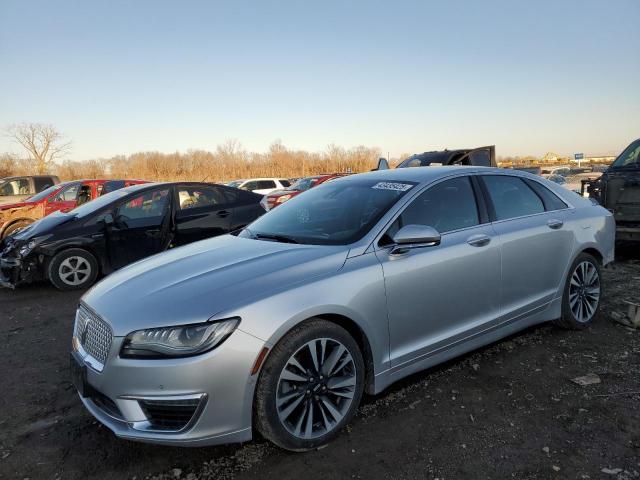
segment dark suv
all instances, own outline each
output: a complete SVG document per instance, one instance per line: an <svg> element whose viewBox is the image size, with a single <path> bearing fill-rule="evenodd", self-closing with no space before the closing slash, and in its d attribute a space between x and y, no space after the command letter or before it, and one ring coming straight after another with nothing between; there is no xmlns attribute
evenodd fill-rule
<svg viewBox="0 0 640 480"><path fill-rule="evenodd" d="M620 154L606 171L597 180L582 180L582 192L586 189L590 197L595 199L602 205L613 213L616 221L616 239L624 241L640 241L640 138L633 142Z"/></svg>
<svg viewBox="0 0 640 480"><path fill-rule="evenodd" d="M17 202L43 191L52 186L60 183L59 177L51 175L38 175L36 176L21 176L9 177L0 179L0 205Z"/></svg>

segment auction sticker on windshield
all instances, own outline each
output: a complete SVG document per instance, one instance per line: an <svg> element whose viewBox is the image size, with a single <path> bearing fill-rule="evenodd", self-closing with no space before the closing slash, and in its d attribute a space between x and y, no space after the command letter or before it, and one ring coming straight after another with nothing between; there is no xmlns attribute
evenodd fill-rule
<svg viewBox="0 0 640 480"><path fill-rule="evenodd" d="M399 183L393 182L379 182L371 187L377 189L390 190L399 191L403 191L403 192L408 190L414 186L414 184Z"/></svg>

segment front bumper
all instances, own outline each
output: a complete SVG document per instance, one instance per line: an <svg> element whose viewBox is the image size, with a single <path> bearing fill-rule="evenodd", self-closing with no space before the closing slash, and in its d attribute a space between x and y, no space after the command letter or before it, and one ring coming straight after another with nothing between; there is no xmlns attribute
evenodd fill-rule
<svg viewBox="0 0 640 480"><path fill-rule="evenodd" d="M114 337L108 357L103 369L99 372L86 362L86 381L90 389L86 397L81 397L83 403L92 415L121 438L150 443L180 446L199 446L243 442L251 439L251 424L253 396L257 376L249 375L264 342L237 329L222 345L210 352L194 357L161 360L123 359L118 354L124 337ZM182 429L158 429L145 406L145 401L158 403L183 400L192 398L197 405L191 418Z"/></svg>
<svg viewBox="0 0 640 480"><path fill-rule="evenodd" d="M24 258L4 256L0 256L0 287L13 289L17 286L24 283L29 283L42 277L39 264L38 259L31 256Z"/></svg>

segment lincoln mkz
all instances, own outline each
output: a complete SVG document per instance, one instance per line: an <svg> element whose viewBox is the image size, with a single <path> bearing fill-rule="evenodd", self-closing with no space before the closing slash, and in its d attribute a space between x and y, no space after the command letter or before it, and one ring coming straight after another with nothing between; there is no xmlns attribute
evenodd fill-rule
<svg viewBox="0 0 640 480"><path fill-rule="evenodd" d="M155 443L190 446L250 441L255 431L285 449L301 451L325 445L351 420L364 392L375 395L397 380L497 340L532 325L552 321L565 328L581 329L593 321L603 296L601 269L614 259L615 222L608 210L566 189L528 173L490 168L457 166L384 170L336 179L302 194L254 221L239 233L200 241L144 259L110 275L84 295L77 310L71 362L72 378L88 411L121 438Z"/></svg>

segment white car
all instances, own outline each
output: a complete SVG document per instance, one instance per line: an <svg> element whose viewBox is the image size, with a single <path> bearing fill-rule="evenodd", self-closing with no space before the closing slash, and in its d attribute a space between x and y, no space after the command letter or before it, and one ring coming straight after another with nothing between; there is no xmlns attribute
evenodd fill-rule
<svg viewBox="0 0 640 480"><path fill-rule="evenodd" d="M291 185L290 180L274 178L258 178L254 179L235 180L227 183L227 186L243 189L258 194L267 195L277 190L281 190Z"/></svg>

